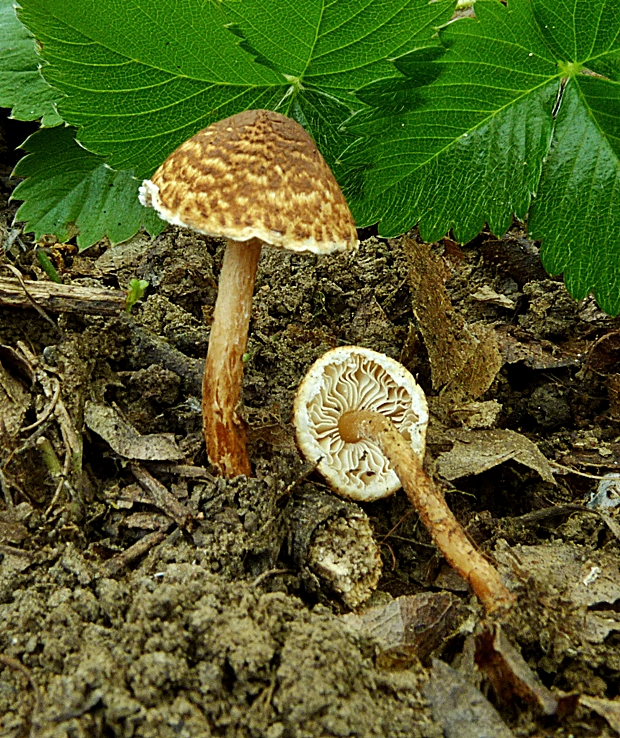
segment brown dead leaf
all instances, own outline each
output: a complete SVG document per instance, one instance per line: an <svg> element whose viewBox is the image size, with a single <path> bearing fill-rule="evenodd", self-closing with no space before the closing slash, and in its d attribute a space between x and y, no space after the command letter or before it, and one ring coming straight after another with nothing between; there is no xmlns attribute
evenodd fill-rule
<svg viewBox="0 0 620 738"><path fill-rule="evenodd" d="M455 312L445 285L450 273L445 261L432 253L429 245L405 236L402 241L411 265L409 276L412 293L412 307L428 353L433 387L437 389L443 387L442 402L448 408L475 399L486 392L503 364L494 330L483 324L467 325Z"/></svg>
<svg viewBox="0 0 620 738"><path fill-rule="evenodd" d="M527 333L511 326L499 326L496 331L500 353L504 362L510 364L521 362L532 369L541 370L578 366L583 362L584 358L581 345L575 345L569 350L545 339L536 339Z"/></svg>
<svg viewBox="0 0 620 738"><path fill-rule="evenodd" d="M611 374L616 374L620 369L620 331L611 331L598 339L591 347L588 356L587 367L598 374L604 376Z"/></svg>
<svg viewBox="0 0 620 738"><path fill-rule="evenodd" d="M515 696L539 706L545 715L558 715L563 716L572 714L577 706L578 694L556 695L544 686L537 674L529 667L518 650L510 642L503 632L499 623L485 625L475 638L476 647L475 662L492 685L495 692L501 701L507 704L511 704Z"/></svg>
<svg viewBox="0 0 620 738"><path fill-rule="evenodd" d="M498 268L503 275L510 276L520 287L529 281L546 279L548 275L542 266L540 258L540 250L537 244L526 236L524 232L518 228L512 228L499 239L491 235L482 245L482 254L485 262Z"/></svg>
<svg viewBox="0 0 620 738"><path fill-rule="evenodd" d="M434 658L430 681L424 686L424 693L430 704L434 720L443 728L445 738L514 738L513 732L507 727L494 707L483 695L458 672L440 660Z"/></svg>
<svg viewBox="0 0 620 738"><path fill-rule="evenodd" d="M447 383L462 370L471 354L471 336L465 329L464 322L454 311L445 283L449 276L449 271L442 259L431 253L430 245L408 237L403 237L403 245L408 256L410 265L409 279L412 292L413 311L416 318L429 355L433 387L438 389Z"/></svg>
<svg viewBox="0 0 620 738"><path fill-rule="evenodd" d="M482 395L491 385L503 363L494 329L482 324L466 325L466 331L470 337L471 352L462 369L455 375L441 392L440 399L447 407L457 408L465 403Z"/></svg>
<svg viewBox="0 0 620 738"><path fill-rule="evenodd" d="M389 661L390 655L397 656L405 652L415 653L420 659L426 657L442 643L455 627L457 615L458 598L446 592L424 593L399 597L384 605L369 608L360 614L353 613L342 616L343 621L352 629L364 632L377 640L381 646L385 664Z"/></svg>
<svg viewBox="0 0 620 738"><path fill-rule="evenodd" d="M155 461L176 461L183 458L183 454L177 445L173 435L165 433L158 434L140 435L136 429L128 423L111 406L87 401L84 412L84 422L93 431L102 437L118 455L132 460Z"/></svg>
<svg viewBox="0 0 620 738"><path fill-rule="evenodd" d="M519 433L509 430L483 430L479 431L451 430L444 435L455 443L452 449L439 455L436 462L436 468L440 475L450 481L461 477L479 474L507 461L513 460L534 470L547 482L555 483L550 464L534 443Z"/></svg>

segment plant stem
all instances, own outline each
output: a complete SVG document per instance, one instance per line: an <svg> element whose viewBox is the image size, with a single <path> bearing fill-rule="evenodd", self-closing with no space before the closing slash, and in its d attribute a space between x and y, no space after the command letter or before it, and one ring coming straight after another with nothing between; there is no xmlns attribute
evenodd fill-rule
<svg viewBox="0 0 620 738"><path fill-rule="evenodd" d="M203 427L209 460L223 476L230 478L240 475L251 476L251 468L246 447L246 434L244 421L238 416L237 409L241 396L243 373L243 357L246 348L255 279L262 242L255 238L248 241L240 242L229 240L224 254L212 324L203 382L203 397L202 401Z"/></svg>
<svg viewBox="0 0 620 738"><path fill-rule="evenodd" d="M380 447L398 476L406 493L436 545L456 572L468 582L489 613L508 609L514 603L514 596L503 584L496 569L473 545L431 479L423 469L421 461L390 419L379 413L364 411L344 413L339 422L340 435L345 442L357 442L363 439L372 440Z"/></svg>
<svg viewBox="0 0 620 738"><path fill-rule="evenodd" d="M63 284L62 278L61 278L49 257L42 248L36 248L36 256L40 265L51 281L58 284Z"/></svg>

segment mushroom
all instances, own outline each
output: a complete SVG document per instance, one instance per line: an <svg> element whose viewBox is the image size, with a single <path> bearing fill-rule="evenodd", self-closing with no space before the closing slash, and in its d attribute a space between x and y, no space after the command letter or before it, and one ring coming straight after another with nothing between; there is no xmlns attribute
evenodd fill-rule
<svg viewBox="0 0 620 738"><path fill-rule="evenodd" d="M299 252L322 254L358 248L359 243L354 222L344 197L330 169L307 132L296 122L280 114L265 110L250 110L213 124L196 134L172 153L157 170L151 180L143 180L139 195L141 204L154 207L163 220L209 235L227 238L204 373L202 406L204 434L210 462L226 477L252 474L246 447L245 424L238 414L243 374L243 355L246 348L255 278L261 249L264 244Z"/></svg>
<svg viewBox="0 0 620 738"><path fill-rule="evenodd" d="M314 463L336 493L360 501L371 501L390 495L402 486L435 543L451 566L468 582L488 612L503 611L512 604L514 597L502 582L496 569L473 545L422 465L428 416L427 403L423 392L409 372L395 360L371 350L353 346L333 348L314 363L299 386L294 403L294 422L298 446L306 458Z"/></svg>

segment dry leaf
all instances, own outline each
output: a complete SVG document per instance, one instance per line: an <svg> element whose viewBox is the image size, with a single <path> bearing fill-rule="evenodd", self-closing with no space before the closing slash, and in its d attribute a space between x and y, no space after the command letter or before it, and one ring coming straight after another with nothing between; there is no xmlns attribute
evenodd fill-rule
<svg viewBox="0 0 620 738"><path fill-rule="evenodd" d="M583 361L583 355L580 351L580 346L575 346L572 351L567 351L564 347L560 348L556 343L543 339L535 339L530 335L511 326L501 326L496 329L499 348L503 361L509 364L520 362L533 369L538 370L561 368L571 366L579 366Z"/></svg>
<svg viewBox="0 0 620 738"><path fill-rule="evenodd" d="M85 408L84 415L85 424L93 431L102 437L118 455L132 460L155 461L176 461L183 458L183 454L177 445L173 435L165 433L158 434L140 435L137 430L123 419L114 409L107 405L87 401Z"/></svg>
<svg viewBox="0 0 620 738"><path fill-rule="evenodd" d="M441 661L434 658L430 681L424 686L424 693L430 704L434 720L443 728L445 738L514 738L514 734L505 724L497 711L486 698L459 673Z"/></svg>
<svg viewBox="0 0 620 738"><path fill-rule="evenodd" d="M482 395L491 385L503 364L496 335L494 329L482 324L474 324L466 327L466 331L469 335L470 347L470 354L461 370L450 381L442 391L440 397L447 409L454 406L458 407L470 400L474 400Z"/></svg>
<svg viewBox="0 0 620 738"><path fill-rule="evenodd" d="M412 307L428 353L433 387L437 389L444 387L442 399L446 409L475 399L486 391L493 381L503 363L494 330L484 324L466 325L461 317L455 313L445 284L450 274L444 260L431 252L430 246L414 239L403 237L403 244L410 262L409 278L412 292Z"/></svg>
<svg viewBox="0 0 620 738"><path fill-rule="evenodd" d="M440 475L450 481L461 477L479 474L507 461L513 460L534 470L547 482L555 483L550 464L534 443L521 434L508 430L489 430L475 431L455 430L446 432L446 437L455 441L452 449L439 455L436 462L436 468Z"/></svg>
<svg viewBox="0 0 620 738"><path fill-rule="evenodd" d="M481 302L487 302L512 310L516 308L517 303L516 299L507 296L503 294L498 293L489 286L487 285L482 285L476 292L472 294L472 298Z"/></svg>
<svg viewBox="0 0 620 738"><path fill-rule="evenodd" d="M448 592L424 593L399 597L384 605L369 608L360 614L347 614L342 617L345 623L353 629L370 635L378 641L384 653L409 651L416 654L419 658L424 658L441 645L444 640L453 630L456 623L458 599Z"/></svg>
<svg viewBox="0 0 620 738"><path fill-rule="evenodd" d="M499 624L487 624L475 637L476 644L475 661L478 667L490 682L499 698L506 704L510 704L515 696L522 698L540 707L544 715L556 715L565 716L574 712L579 697L575 694L556 695L544 686L537 674L529 667L518 650L510 642L503 632Z"/></svg>
<svg viewBox="0 0 620 738"><path fill-rule="evenodd" d="M429 356L433 387L439 389L459 373L472 353L471 336L465 329L463 321L454 311L445 283L449 276L449 271L442 259L432 254L429 245L405 236L402 242L410 262L409 278L412 294L412 307Z"/></svg>

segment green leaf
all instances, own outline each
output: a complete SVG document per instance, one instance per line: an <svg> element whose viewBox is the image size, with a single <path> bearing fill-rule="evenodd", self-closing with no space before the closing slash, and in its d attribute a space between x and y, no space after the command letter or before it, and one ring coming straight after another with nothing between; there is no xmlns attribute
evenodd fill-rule
<svg viewBox="0 0 620 738"><path fill-rule="evenodd" d="M454 8L454 1L387 0L377 1L350 0L330 3L320 0L313 0L302 5L287 0L249 1L231 2L227 5L228 15L234 20L230 28L243 39L242 47L255 56L256 60L275 70L279 70L291 84L278 110L295 118L311 132L324 155L332 165L349 141L340 127L354 108L361 107L350 92L381 79L399 76L388 58L401 56L429 39L450 17Z"/></svg>
<svg viewBox="0 0 620 738"><path fill-rule="evenodd" d="M502 232L509 226L513 212L523 217L528 210L531 194L536 187L552 130L552 110L559 86L557 65L538 32L527 0L514 1L508 10L498 2L476 2L477 19L468 18L449 24L439 35L447 53L430 58L427 48L403 58L400 69L409 76L410 105L398 114L392 102L382 101L380 89L371 90L382 106L353 118L350 128L364 137L347 157L347 163L366 172L364 197L353 212L360 225L379 221L381 234L399 234L419 222L424 239L435 240L453 228L457 238L464 241L474 237L488 221L493 231ZM430 86L420 89L418 82L420 75L436 78ZM405 101L407 91L403 83L399 101ZM365 89L359 95L368 100Z"/></svg>
<svg viewBox="0 0 620 738"><path fill-rule="evenodd" d="M77 243L81 250L108 236L113 243L128 240L142 225L153 236L161 232L165 225L152 210L144 208L138 202L137 192L139 184L130 171L114 171L107 166L102 158L83 149L75 142L75 130L67 127L44 128L31 135L21 147L29 153L18 162L14 175L25 178L14 191L13 197L25 201L17 211L16 219L26 221L26 231L34 231L37 239L44 234L54 234L63 242L70 236L70 224L78 229Z"/></svg>
<svg viewBox="0 0 620 738"><path fill-rule="evenodd" d="M66 95L58 107L64 119L79 128L78 139L88 149L106 156L113 167L135 169L138 176L148 175L185 139L210 123L246 109L263 107L289 114L305 126L332 162L345 139L337 130L342 121L362 105L351 92L379 78L400 75L385 58L410 51L435 32L435 27L450 18L455 0L302 0L228 0L222 3L193 0L42 0L21 0L20 17L42 44L46 79Z"/></svg>
<svg viewBox="0 0 620 738"><path fill-rule="evenodd" d="M359 97L376 108L355 114L348 127L361 137L344 158L351 174L346 188L356 194L354 213L360 226L379 221L381 234L390 235L405 231L419 221L423 238L433 241L452 229L459 240L465 241L477 235L486 221L494 232L501 233L509 227L513 214L524 220L533 203L530 220L533 233L542 240L543 263L552 273L565 272L567 288L578 298L593 290L601 306L612 315L620 312L620 254L616 245L619 221L618 182L620 167L620 0L510 0L507 8L494 0L477 0L475 18L460 19L441 30L439 39L446 53L425 60L418 51L394 63L407 78L396 90L380 83L359 92ZM420 74L434 81L420 89Z"/></svg>
<svg viewBox="0 0 620 738"><path fill-rule="evenodd" d="M567 290L578 300L593 292L599 306L609 314L616 315L620 310L620 189L620 84L579 75L568 83L558 115L553 142L544 171L537 199L534 204L529 222L533 237L542 239L541 257L545 268L552 274L563 273Z"/></svg>
<svg viewBox="0 0 620 738"><path fill-rule="evenodd" d="M34 38L18 19L13 4L13 0L0 0L0 107L12 108L11 118L27 121L42 118L42 125L47 126L59 125L61 119L54 109L52 104L58 99L58 92L52 89L43 78L38 69L39 62Z"/></svg>

